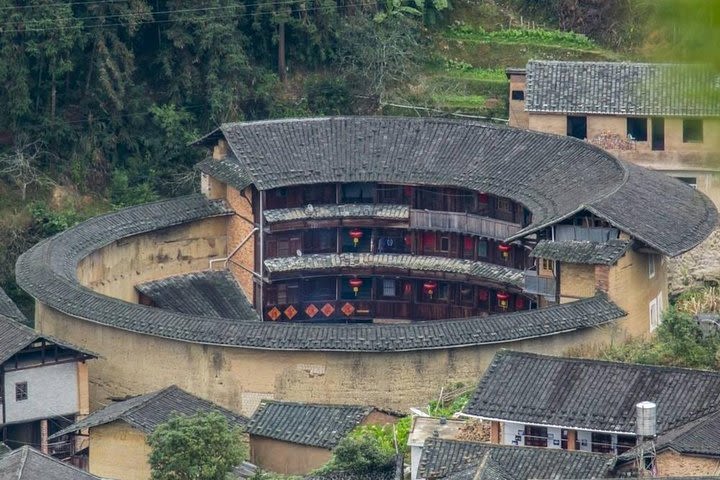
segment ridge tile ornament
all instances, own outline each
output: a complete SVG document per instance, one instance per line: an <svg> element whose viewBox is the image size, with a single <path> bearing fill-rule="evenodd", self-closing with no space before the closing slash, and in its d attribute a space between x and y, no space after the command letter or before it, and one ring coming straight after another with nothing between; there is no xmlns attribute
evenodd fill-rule
<svg viewBox="0 0 720 480"><path fill-rule="evenodd" d="M328 303L327 303L321 308L321 312L326 316L324 317L329 317L335 312L335 308L332 304Z"/></svg>
<svg viewBox="0 0 720 480"><path fill-rule="evenodd" d="M355 308L352 304L348 303L345 303L341 309L342 313L346 315L346 316L350 316L355 312Z"/></svg>
<svg viewBox="0 0 720 480"><path fill-rule="evenodd" d="M315 317L320 310L313 304L311 304L306 307L305 312L308 317L313 318Z"/></svg>
<svg viewBox="0 0 720 480"><path fill-rule="evenodd" d="M281 312L280 311L277 307L274 307L268 311L267 314L270 319L274 321L275 321L281 316Z"/></svg>
<svg viewBox="0 0 720 480"><path fill-rule="evenodd" d="M289 305L284 311L284 313L287 318L291 320L296 316L298 312L296 308L292 305Z"/></svg>

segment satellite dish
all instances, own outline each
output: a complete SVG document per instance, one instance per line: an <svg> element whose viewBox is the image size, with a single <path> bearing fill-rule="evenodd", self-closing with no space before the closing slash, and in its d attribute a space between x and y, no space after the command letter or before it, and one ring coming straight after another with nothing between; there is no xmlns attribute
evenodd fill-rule
<svg viewBox="0 0 720 480"><path fill-rule="evenodd" d="M302 255L302 251L299 249L296 250L296 255L299 257L303 256Z"/></svg>

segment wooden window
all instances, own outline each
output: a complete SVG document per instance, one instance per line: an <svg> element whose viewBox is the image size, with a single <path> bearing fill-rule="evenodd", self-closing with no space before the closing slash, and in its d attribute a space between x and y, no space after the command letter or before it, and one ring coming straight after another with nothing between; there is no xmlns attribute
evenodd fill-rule
<svg viewBox="0 0 720 480"><path fill-rule="evenodd" d="M304 280L303 287L303 300L306 301L329 300L335 300L336 296L336 279L332 277L313 278Z"/></svg>
<svg viewBox="0 0 720 480"><path fill-rule="evenodd" d="M291 283L277 284L277 303L281 305L288 304L296 303L298 300L298 283L295 282Z"/></svg>
<svg viewBox="0 0 720 480"><path fill-rule="evenodd" d="M627 118L627 135L628 139L636 141L647 141L648 135L647 118Z"/></svg>
<svg viewBox="0 0 720 480"><path fill-rule="evenodd" d="M691 187L696 189L697 187L697 177L674 177L678 180L686 184Z"/></svg>
<svg viewBox="0 0 720 480"><path fill-rule="evenodd" d="M446 252L450 251L450 238L446 236L441 236L440 239L440 246L439 251Z"/></svg>
<svg viewBox="0 0 720 480"><path fill-rule="evenodd" d="M27 382L16 382L15 385L15 393L16 401L22 401L28 399L28 387Z"/></svg>
<svg viewBox="0 0 720 480"><path fill-rule="evenodd" d="M438 286L437 298L440 300L448 300L450 295L450 288L449 284L445 283L440 283Z"/></svg>
<svg viewBox="0 0 720 480"><path fill-rule="evenodd" d="M613 453L614 449L612 443L612 435L604 433L592 432L591 435L591 451L599 453Z"/></svg>
<svg viewBox="0 0 720 480"><path fill-rule="evenodd" d="M652 331L656 329L659 325L660 321L659 309L658 308L657 299L652 299L649 304L649 314L650 330Z"/></svg>
<svg viewBox="0 0 720 480"><path fill-rule="evenodd" d="M496 205L498 210L509 212L511 211L511 203L509 199L505 198L497 198L496 201Z"/></svg>
<svg viewBox="0 0 720 480"><path fill-rule="evenodd" d="M482 258L487 258L488 256L488 240L486 239L480 239L478 242L478 256Z"/></svg>
<svg viewBox="0 0 720 480"><path fill-rule="evenodd" d="M547 428L543 427L526 425L524 435L524 446L548 447Z"/></svg>
<svg viewBox="0 0 720 480"><path fill-rule="evenodd" d="M391 279L383 279L382 288L383 286L382 296L387 297L396 297L396 281Z"/></svg>
<svg viewBox="0 0 720 480"><path fill-rule="evenodd" d="M695 118L688 118L683 120L683 143L703 143L703 120Z"/></svg>
<svg viewBox="0 0 720 480"><path fill-rule="evenodd" d="M539 264L540 270L538 275L545 276L553 276L554 272L554 261L546 258L541 258Z"/></svg>
<svg viewBox="0 0 720 480"><path fill-rule="evenodd" d="M524 91L522 90L512 90L511 93L511 99L513 100L520 101L524 101L525 99Z"/></svg>

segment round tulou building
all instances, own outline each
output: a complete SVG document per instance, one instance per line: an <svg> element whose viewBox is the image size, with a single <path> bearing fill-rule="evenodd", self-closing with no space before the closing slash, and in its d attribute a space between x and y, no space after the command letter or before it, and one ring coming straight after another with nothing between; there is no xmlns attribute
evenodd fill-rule
<svg viewBox="0 0 720 480"><path fill-rule="evenodd" d="M96 407L108 398L148 392L172 384L249 415L263 398L328 403L360 403L398 409L425 402L450 382L474 382L499 348L560 354L572 348L650 333L659 323L667 300L666 258L693 248L715 228L717 211L704 195L672 178L621 161L577 139L468 122L429 119L345 117L225 124L195 143L212 154L197 166L202 173L200 194L133 207L91 219L35 246L17 261L17 282L36 299L36 329L100 354L90 366L91 402Z"/></svg>

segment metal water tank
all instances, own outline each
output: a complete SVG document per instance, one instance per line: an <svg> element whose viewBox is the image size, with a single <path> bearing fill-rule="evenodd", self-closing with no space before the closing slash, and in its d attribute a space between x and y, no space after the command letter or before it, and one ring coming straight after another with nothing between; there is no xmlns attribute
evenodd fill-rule
<svg viewBox="0 0 720 480"><path fill-rule="evenodd" d="M655 403L647 401L643 401L636 405L636 432L638 436L645 437L655 437L656 435L657 407Z"/></svg>

